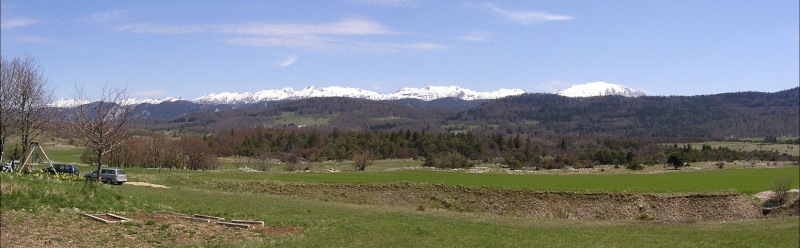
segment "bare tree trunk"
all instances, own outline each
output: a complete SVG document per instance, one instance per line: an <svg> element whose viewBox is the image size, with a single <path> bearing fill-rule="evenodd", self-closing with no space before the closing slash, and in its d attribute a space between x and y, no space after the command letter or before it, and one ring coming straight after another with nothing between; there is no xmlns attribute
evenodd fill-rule
<svg viewBox="0 0 800 248"><path fill-rule="evenodd" d="M97 176L96 180L98 183L101 179L102 172L101 174L102 164L103 154L101 153L97 153L98 162L97 163Z"/></svg>
<svg viewBox="0 0 800 248"><path fill-rule="evenodd" d="M79 143L95 153L97 157L97 181L100 181L100 172L103 162L103 156L107 153L111 152L129 138L130 134L128 123L132 109L122 104L127 98L127 91L123 89L110 89L104 86L99 101L78 106L71 116L70 126L69 130L73 136ZM82 88L76 87L78 96L76 99L83 100L88 100Z"/></svg>

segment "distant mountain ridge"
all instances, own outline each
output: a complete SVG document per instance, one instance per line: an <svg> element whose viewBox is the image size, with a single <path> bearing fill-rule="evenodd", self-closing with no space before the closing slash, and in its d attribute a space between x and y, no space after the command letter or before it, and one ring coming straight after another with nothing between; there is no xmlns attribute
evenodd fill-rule
<svg viewBox="0 0 800 248"><path fill-rule="evenodd" d="M780 136L798 137L798 112L800 89L794 88L773 93L757 92L736 92L711 95L683 96L653 96L631 97L620 96L570 97L545 93L530 93L490 100L464 100L454 97L426 101L414 98L406 98L395 100L373 100L348 97L316 97L294 100L266 101L250 104L203 104L185 100L163 101L159 103L144 103L137 105L132 116L139 125L155 130L182 129L204 131L213 130L217 131L248 127L270 127L274 128L308 126L325 129L356 130L401 130L465 132L484 134L548 134L582 136L587 135L621 135L629 137L689 137L726 138Z"/></svg>
<svg viewBox="0 0 800 248"><path fill-rule="evenodd" d="M256 92L228 92L214 93L199 97L193 100L188 100L177 97L170 97L163 99L126 99L122 105L159 104L165 102L187 101L199 104L218 105L222 104L231 105L246 105L265 102L292 100L298 100L319 97L343 97L372 100L391 100L414 99L425 101L430 101L447 98L453 98L467 101L500 99L506 97L529 93L521 89L509 89L501 88L495 91L487 92L482 92L451 85L452 86L428 86L421 88L406 87L389 94L384 94L373 91L358 88L338 86L322 87L311 86L298 90L288 87L280 89L263 90ZM629 97L637 97L646 96L643 92L634 90L627 86L602 82L594 82L585 84L574 85L566 89L560 90L554 94L570 97L585 97L615 95ZM60 99L49 106L67 108L89 103L88 101L81 101L73 99Z"/></svg>
<svg viewBox="0 0 800 248"><path fill-rule="evenodd" d="M274 90L264 90L256 92L231 92L213 93L191 100L185 100L181 98L170 97L163 100L151 99L140 100L136 99L129 99L122 103L126 105L151 104L158 104L162 102L189 101L195 103L217 105L221 104L242 105L273 101L296 100L319 97L343 97L373 100L390 100L413 99L428 101L446 98L455 98L467 101L497 99L509 96L521 95L528 92L521 89L508 89L502 88L496 91L488 92L482 92L455 86L428 86L421 88L403 88L391 94L384 94L368 90L350 87L335 86L323 87L310 86L297 91L290 87ZM51 104L52 107L72 107L88 103L72 99L61 99Z"/></svg>
<svg viewBox="0 0 800 248"><path fill-rule="evenodd" d="M429 101L444 98L457 98L468 101L473 100L496 99L508 96L519 95L526 93L523 89L501 89L491 92L481 92L456 86L428 86L421 88L404 88L394 93L388 94L383 94L376 92L357 88L337 86L323 87L310 86L300 90L295 90L289 87L278 90L264 90L253 93L247 92L242 93L236 92L227 92L211 94L195 99L193 102L207 104L248 104L267 101L295 100L318 97L344 97L373 100L384 100L417 99L425 101Z"/></svg>

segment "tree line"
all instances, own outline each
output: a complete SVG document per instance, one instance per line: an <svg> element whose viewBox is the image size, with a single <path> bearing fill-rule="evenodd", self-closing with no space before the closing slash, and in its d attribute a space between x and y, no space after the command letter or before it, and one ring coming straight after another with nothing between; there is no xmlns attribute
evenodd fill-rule
<svg viewBox="0 0 800 248"><path fill-rule="evenodd" d="M699 150L689 146L679 147L663 145L663 140L617 137L561 137L541 135L478 135L466 132L432 132L405 130L391 131L349 131L306 128L250 128L246 129L234 129L202 137L210 151L219 157L238 156L257 158L275 158L287 163L316 162L332 160L350 160L368 154L376 159L416 159L425 161L425 165L444 168L468 167L475 163L499 163L514 169L525 168L551 169L569 167L593 167L599 165L609 165L624 166L631 169L639 169L643 165L667 164L670 155L679 154L685 162L749 160L782 161L798 161L798 156L764 151L738 151L723 147L702 146Z"/></svg>
<svg viewBox="0 0 800 248"><path fill-rule="evenodd" d="M103 157L103 164L116 167L138 167L149 168L172 169L209 170L218 168L217 156L210 149L207 142L201 136L191 135L179 138L174 138L155 133L148 133L143 135L135 135L121 144L118 148L113 150ZM98 159L94 151L88 150L81 157L81 162L88 164L97 164Z"/></svg>

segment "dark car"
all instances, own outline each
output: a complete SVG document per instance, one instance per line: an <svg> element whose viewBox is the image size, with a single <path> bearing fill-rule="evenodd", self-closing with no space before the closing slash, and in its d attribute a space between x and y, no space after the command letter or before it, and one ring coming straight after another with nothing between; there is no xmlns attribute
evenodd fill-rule
<svg viewBox="0 0 800 248"><path fill-rule="evenodd" d="M43 169L44 171L52 174L61 173L69 174L74 175L79 175L80 172L77 166L68 164L55 164L57 165L53 165L53 167L48 167Z"/></svg>

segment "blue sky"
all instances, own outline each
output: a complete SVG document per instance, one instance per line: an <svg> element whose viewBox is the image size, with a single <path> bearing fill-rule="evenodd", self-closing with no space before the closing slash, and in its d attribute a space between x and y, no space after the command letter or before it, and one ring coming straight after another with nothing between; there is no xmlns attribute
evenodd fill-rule
<svg viewBox="0 0 800 248"><path fill-rule="evenodd" d="M440 1L406 0L242 1L150 1L146 0L94 1L2 0L0 44L5 57L29 54L37 57L58 98L74 96L76 84L85 88L89 95L96 94L101 86L124 87L136 98L163 98L171 96L193 99L211 93L228 92L252 92L268 89L338 86L356 87L388 94L404 87L423 87L429 85L455 85L481 91L492 91L502 88L517 88L532 92L553 92L573 85L599 81L625 85L652 95L692 95L742 91L773 92L798 86L800 82L800 23L798 0L743 1L735 0L623 1Z"/></svg>

